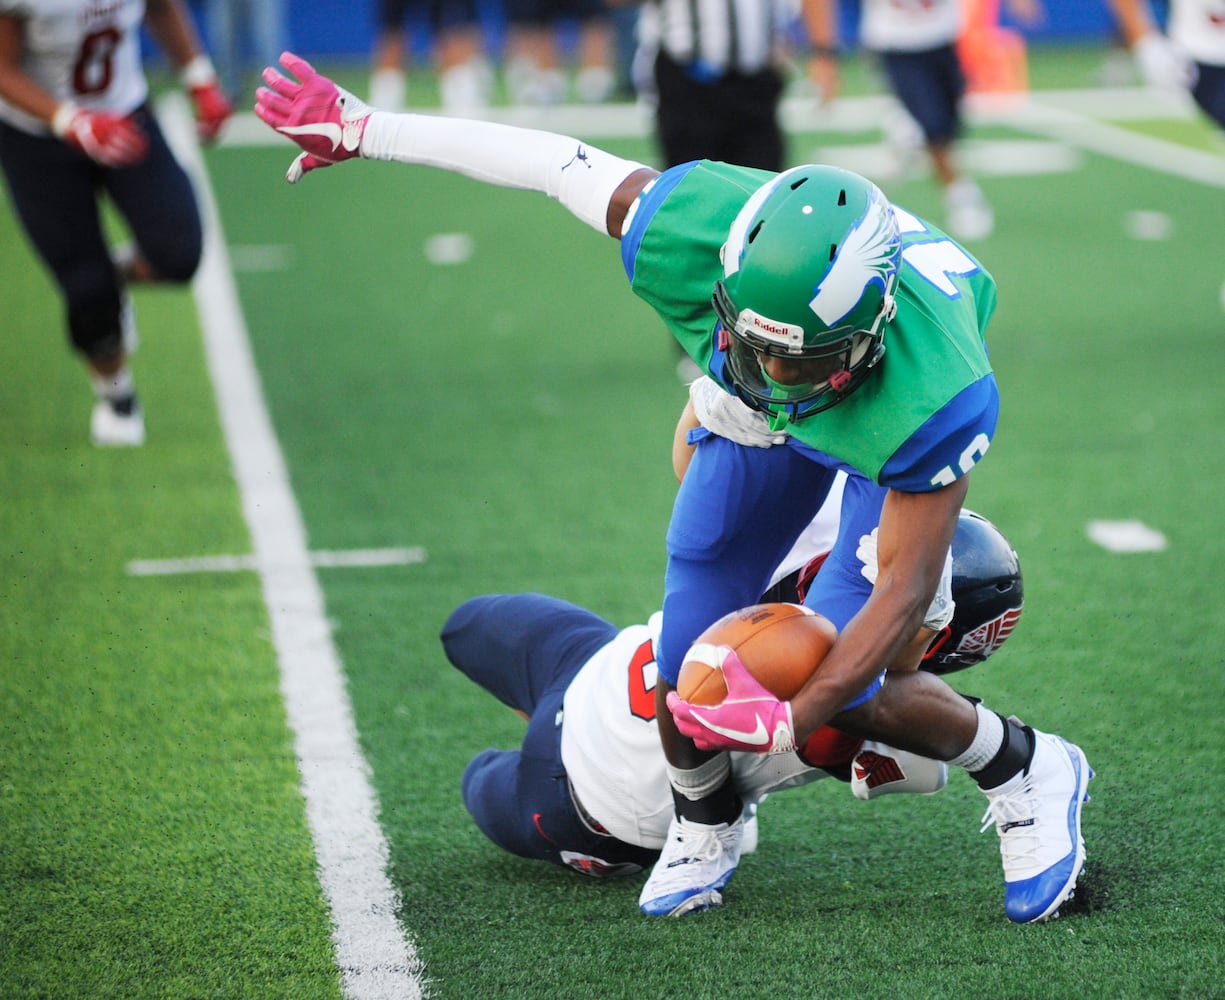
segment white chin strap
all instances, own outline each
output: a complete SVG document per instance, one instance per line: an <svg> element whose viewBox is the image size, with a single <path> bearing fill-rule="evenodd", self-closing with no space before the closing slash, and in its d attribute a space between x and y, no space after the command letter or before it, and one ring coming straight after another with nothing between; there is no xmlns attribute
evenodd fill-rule
<svg viewBox="0 0 1225 1000"><path fill-rule="evenodd" d="M857 344L852 350L848 366L848 370L852 369L863 360L873 342L866 337L862 337Z"/></svg>

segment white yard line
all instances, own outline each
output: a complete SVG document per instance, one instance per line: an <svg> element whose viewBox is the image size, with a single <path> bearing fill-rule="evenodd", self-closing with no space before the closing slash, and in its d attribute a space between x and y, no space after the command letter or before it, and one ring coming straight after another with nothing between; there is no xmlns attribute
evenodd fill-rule
<svg viewBox="0 0 1225 1000"><path fill-rule="evenodd" d="M217 555L154 560L148 559L130 561L126 568L129 575L146 576L245 571L261 569L256 555ZM317 568L356 567L376 567L396 565L423 564L426 560L425 550L418 547L361 550L319 551L307 553L310 565Z"/></svg>
<svg viewBox="0 0 1225 1000"><path fill-rule="evenodd" d="M323 598L307 548L304 528L277 440L265 406L230 268L219 217L186 105L182 98L168 98L160 109L169 139L194 179L204 218L206 239L204 259L193 284L215 394L270 619L289 723L293 733L308 821L319 866L319 879L331 912L335 950L345 996L352 1000L405 1000L424 996L423 968L396 917L399 899L387 875L389 850L377 820L378 810L367 763L361 754L343 673L327 622Z"/></svg>
<svg viewBox="0 0 1225 1000"><path fill-rule="evenodd" d="M1163 173L1218 187L1225 187L1225 157L1147 136L1088 116L1082 113L1047 104L1039 96L1008 118L1007 123L1016 128L1041 134L1069 145Z"/></svg>
<svg viewBox="0 0 1225 1000"><path fill-rule="evenodd" d="M1168 540L1164 534L1139 520L1090 520L1086 527L1086 533L1091 540L1106 550L1118 553L1159 552L1168 549Z"/></svg>

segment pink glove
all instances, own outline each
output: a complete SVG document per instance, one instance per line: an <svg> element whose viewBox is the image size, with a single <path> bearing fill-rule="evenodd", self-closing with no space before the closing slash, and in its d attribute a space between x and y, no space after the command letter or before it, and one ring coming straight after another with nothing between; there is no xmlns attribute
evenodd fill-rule
<svg viewBox="0 0 1225 1000"><path fill-rule="evenodd" d="M95 112L80 108L70 102L65 102L57 110L50 124L55 134L99 164L109 167L130 166L144 159L148 148L148 140L141 128L130 118L104 112Z"/></svg>
<svg viewBox="0 0 1225 1000"><path fill-rule="evenodd" d="M304 60L286 51L280 58L281 64L302 82L297 84L273 67L266 67L261 77L268 86L257 89L255 111L258 117L275 130L288 136L305 151L295 159L287 174L287 181L295 184L306 172L358 156L361 139L372 109L353 95L318 73Z"/></svg>
<svg viewBox="0 0 1225 1000"><path fill-rule="evenodd" d="M216 140L222 128L233 112L232 105L215 80L210 83L190 88L188 92L193 104L198 136L201 142L208 144Z"/></svg>
<svg viewBox="0 0 1225 1000"><path fill-rule="evenodd" d="M715 706L698 706L682 700L676 692L669 692L666 701L680 732L691 739L702 750L735 750L755 752L781 753L795 751L795 737L790 704L779 700L754 678L730 647L719 647L723 657L721 665L728 693L722 702Z"/></svg>

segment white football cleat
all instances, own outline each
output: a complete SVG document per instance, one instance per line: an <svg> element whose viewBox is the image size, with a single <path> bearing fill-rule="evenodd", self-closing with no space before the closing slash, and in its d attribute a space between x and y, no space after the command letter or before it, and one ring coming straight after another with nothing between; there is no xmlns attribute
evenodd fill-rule
<svg viewBox="0 0 1225 1000"><path fill-rule="evenodd" d="M740 857L744 828L743 814L731 823L708 825L690 822L678 817L672 819L662 852L640 894L639 904L643 913L654 916L679 916L720 905L722 901L721 891L734 875Z"/></svg>
<svg viewBox="0 0 1225 1000"><path fill-rule="evenodd" d="M112 403L106 400L99 400L95 405L91 418L91 440L94 445L100 447L138 447L145 443L145 426L142 412L139 403L133 399L127 412L116 410Z"/></svg>
<svg viewBox="0 0 1225 1000"><path fill-rule="evenodd" d="M368 91L368 99L370 106L384 111L395 112L401 111L406 107L407 89L407 76L404 71L393 67L382 67L372 71Z"/></svg>
<svg viewBox="0 0 1225 1000"><path fill-rule="evenodd" d="M491 103L494 84L493 72L487 60L479 57L442 71L438 76L440 103L443 113L455 117L479 117L487 111Z"/></svg>
<svg viewBox="0 0 1225 1000"><path fill-rule="evenodd" d="M1005 879L1005 910L1008 918L1017 923L1041 922L1056 917L1060 906L1073 892L1084 863L1085 849L1080 830L1081 806L1088 797L1086 789L1093 772L1080 748L1053 735L1031 730L1035 742L1032 757L1026 768L997 788L984 791L990 801L981 827L984 832L994 824L998 832Z"/></svg>
<svg viewBox="0 0 1225 1000"><path fill-rule="evenodd" d="M944 762L899 750L877 742L865 741L851 763L851 790L856 797L866 801L883 795L897 793L932 794L944 788L947 782L947 768Z"/></svg>
<svg viewBox="0 0 1225 1000"><path fill-rule="evenodd" d="M581 68L575 76L575 90L579 101L588 104L604 103L612 99L616 88L616 78L611 68L599 64Z"/></svg>
<svg viewBox="0 0 1225 1000"><path fill-rule="evenodd" d="M957 239L971 242L985 239L991 235L994 227L994 213L984 194L975 182L967 178L962 178L949 185L945 192L946 224L949 233Z"/></svg>

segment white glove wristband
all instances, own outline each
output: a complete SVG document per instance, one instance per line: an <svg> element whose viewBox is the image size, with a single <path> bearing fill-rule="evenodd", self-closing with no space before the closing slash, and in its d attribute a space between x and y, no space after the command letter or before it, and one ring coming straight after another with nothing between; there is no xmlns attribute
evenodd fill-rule
<svg viewBox="0 0 1225 1000"><path fill-rule="evenodd" d="M552 133L489 122L414 114L394 114L376 111L370 116L360 145L361 157L427 165L460 173L480 181L506 187L539 191L558 201L574 215L601 233L607 233L607 209L618 186L644 164L625 160L573 138Z"/></svg>
<svg viewBox="0 0 1225 1000"><path fill-rule="evenodd" d="M65 139L67 131L72 120L81 109L73 101L63 101L56 109L49 123L51 130L58 138Z"/></svg>
<svg viewBox="0 0 1225 1000"><path fill-rule="evenodd" d="M690 384L689 391L695 414L702 426L713 433L744 446L767 448L786 443L786 433L771 431L765 414L755 410L723 389L710 377L703 375Z"/></svg>
<svg viewBox="0 0 1225 1000"><path fill-rule="evenodd" d="M181 70L179 76L182 86L188 90L210 85L216 81L216 72L212 62L206 55L198 54L187 63Z"/></svg>
<svg viewBox="0 0 1225 1000"><path fill-rule="evenodd" d="M1183 90L1190 86L1192 79L1192 71L1189 63L1169 39L1158 31L1142 36L1134 45L1134 54L1144 81L1151 87L1169 90Z"/></svg>

